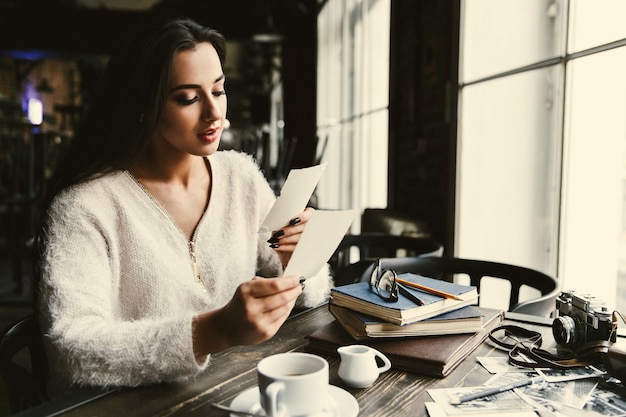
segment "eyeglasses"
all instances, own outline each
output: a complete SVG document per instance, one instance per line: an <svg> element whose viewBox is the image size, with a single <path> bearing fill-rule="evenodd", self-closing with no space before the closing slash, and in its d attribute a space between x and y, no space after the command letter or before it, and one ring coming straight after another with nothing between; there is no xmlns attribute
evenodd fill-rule
<svg viewBox="0 0 626 417"><path fill-rule="evenodd" d="M377 258L370 277L370 288L376 292L379 297L386 301L393 302L397 302L399 292L418 305L424 305L423 301L397 281L397 275L395 271L390 269L382 269L380 258Z"/></svg>
<svg viewBox="0 0 626 417"><path fill-rule="evenodd" d="M381 265L380 258L378 258L373 268L370 278L370 286L377 294L380 297L384 300L394 302L398 301L398 289L397 276L394 270L388 269L382 270Z"/></svg>

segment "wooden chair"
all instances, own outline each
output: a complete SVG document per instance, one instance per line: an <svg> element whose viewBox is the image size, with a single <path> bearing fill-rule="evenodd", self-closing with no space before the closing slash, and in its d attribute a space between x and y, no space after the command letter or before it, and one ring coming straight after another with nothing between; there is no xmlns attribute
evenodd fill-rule
<svg viewBox="0 0 626 417"><path fill-rule="evenodd" d="M356 235L347 234L342 240L329 261L333 274L335 285L337 286L359 281L365 269L369 267L376 258L408 257L417 256L441 256L443 252L443 245L432 238L403 236L380 233L363 233Z"/></svg>
<svg viewBox="0 0 626 417"><path fill-rule="evenodd" d="M466 259L451 257L402 257L381 259L381 267L394 270L398 273L408 272L441 279L451 280L456 276L464 275L469 277L470 285L476 286L482 297L481 288L487 291L489 285L482 285L485 278L492 278L510 281L510 293L508 303L508 311L534 315L548 317L555 311L556 299L559 293L558 281L553 277L536 270L514 265L480 260ZM520 290L524 287L529 287L538 290L541 295L535 298L520 301ZM360 280L369 280L373 265L369 265L361 275Z"/></svg>
<svg viewBox="0 0 626 417"><path fill-rule="evenodd" d="M41 336L36 318L30 315L7 327L0 334L0 375L3 379L7 388L11 414L42 403L48 399L46 392L45 376L46 362Z"/></svg>

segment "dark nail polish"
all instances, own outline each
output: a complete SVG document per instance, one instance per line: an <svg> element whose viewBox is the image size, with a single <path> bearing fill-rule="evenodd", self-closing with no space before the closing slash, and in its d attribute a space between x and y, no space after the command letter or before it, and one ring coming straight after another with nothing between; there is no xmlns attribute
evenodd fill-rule
<svg viewBox="0 0 626 417"><path fill-rule="evenodd" d="M282 230L278 230L280 231L276 231L272 236L272 238L276 238L277 239L283 236L286 233Z"/></svg>
<svg viewBox="0 0 626 417"><path fill-rule="evenodd" d="M272 237L266 241L269 242L267 243L273 244L278 242L280 240L276 237Z"/></svg>
<svg viewBox="0 0 626 417"><path fill-rule="evenodd" d="M301 284L305 282L306 281L306 277L302 276L304 277L300 277L299 282Z"/></svg>
<svg viewBox="0 0 626 417"><path fill-rule="evenodd" d="M289 225L295 225L301 222L301 219L298 217L297 217L293 219L289 222Z"/></svg>
<svg viewBox="0 0 626 417"><path fill-rule="evenodd" d="M273 244L270 244L270 248L271 248L275 249L280 247L280 245L275 243L271 243Z"/></svg>

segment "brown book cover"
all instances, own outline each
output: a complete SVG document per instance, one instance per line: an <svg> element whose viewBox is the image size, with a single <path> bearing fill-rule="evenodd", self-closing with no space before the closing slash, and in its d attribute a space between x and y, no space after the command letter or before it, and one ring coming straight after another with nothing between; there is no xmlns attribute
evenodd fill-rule
<svg viewBox="0 0 626 417"><path fill-rule="evenodd" d="M477 307L484 315L483 328L480 332L468 334L458 334L438 336L412 337L407 337L395 339L374 339L357 342L379 350L388 357L395 368L436 377L445 377L453 370L473 351L486 339L490 331L499 325L504 319L504 314L502 310ZM336 320L306 336L308 343L307 349L311 351L338 356L336 349L341 346L357 343Z"/></svg>

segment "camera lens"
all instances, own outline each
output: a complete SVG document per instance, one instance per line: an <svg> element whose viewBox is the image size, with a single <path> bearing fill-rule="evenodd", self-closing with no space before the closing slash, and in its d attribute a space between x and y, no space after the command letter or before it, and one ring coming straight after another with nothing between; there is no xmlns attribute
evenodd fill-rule
<svg viewBox="0 0 626 417"><path fill-rule="evenodd" d="M562 316L554 319L552 327L553 334L555 339L557 343L564 345L571 345L576 344L576 325L575 321L572 317L568 316Z"/></svg>

